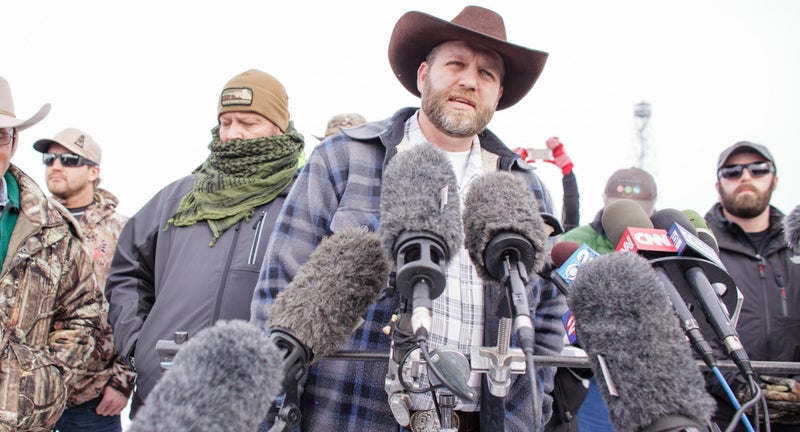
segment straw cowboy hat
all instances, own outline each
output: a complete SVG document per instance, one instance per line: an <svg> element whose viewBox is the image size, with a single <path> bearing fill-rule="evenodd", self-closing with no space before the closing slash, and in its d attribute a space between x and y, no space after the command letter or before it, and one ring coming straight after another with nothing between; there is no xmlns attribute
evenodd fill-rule
<svg viewBox="0 0 800 432"><path fill-rule="evenodd" d="M528 93L540 75L547 59L548 53L530 49L507 42L503 17L492 11L478 6L466 6L459 15L449 22L424 13L413 11L404 14L397 22L391 36L388 54L391 66L395 74L404 87L413 94L419 97L420 93L417 88L417 69L432 48L444 42L459 40L473 43L494 50L503 58L506 70L503 82L504 91L496 110L505 109L515 104Z"/></svg>
<svg viewBox="0 0 800 432"><path fill-rule="evenodd" d="M22 130L34 125L46 117L50 110L50 104L43 105L35 115L26 120L17 118L15 115L13 100L9 84L4 78L0 77L0 128L15 128L18 130Z"/></svg>

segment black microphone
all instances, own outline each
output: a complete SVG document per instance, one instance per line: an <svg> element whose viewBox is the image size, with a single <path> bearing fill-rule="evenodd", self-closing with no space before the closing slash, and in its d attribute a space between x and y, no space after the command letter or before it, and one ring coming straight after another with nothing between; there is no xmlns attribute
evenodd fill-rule
<svg viewBox="0 0 800 432"><path fill-rule="evenodd" d="M649 245L645 242L639 242L637 246L641 255L651 259L650 263L659 273L663 273L678 293L669 293L676 313L693 346L706 362L710 360L705 340L698 339L703 330L715 336L726 349L731 358L745 375L751 374L752 370L749 360L719 296L712 286L709 277L716 283L721 283L734 289L726 290L727 298L735 302L735 285L732 279L722 267L707 259L676 256L677 250L672 243L673 252L663 252L664 248ZM631 207L626 209L626 223L631 223L633 227L654 226L643 210ZM685 313L687 307L690 311L694 304L698 304L697 313L702 310L703 321L696 321L700 326L700 332L693 331L695 325ZM674 223L673 227L688 244L703 244L695 237L679 223ZM603 218L605 222L607 216L604 212ZM660 219L660 224L668 223ZM668 291L671 286L664 286ZM614 215L609 215L610 221Z"/></svg>
<svg viewBox="0 0 800 432"><path fill-rule="evenodd" d="M569 305L576 318L577 333L588 356L613 426L617 432L651 432L681 430L694 427L699 430L708 423L716 405L705 389L704 380L684 340L684 334L677 325L670 303L657 276L646 260L632 253L621 252L597 257L581 267L568 298Z"/></svg>
<svg viewBox="0 0 800 432"><path fill-rule="evenodd" d="M299 408L299 386L310 364L337 351L360 323L361 318L388 283L389 264L384 254L379 236L362 228L346 228L322 240L285 290L277 295L269 312L265 326L271 330L270 340L284 351L283 367L285 379L285 393L275 424L271 430L287 430L299 423L301 415Z"/></svg>
<svg viewBox="0 0 800 432"><path fill-rule="evenodd" d="M255 431L266 414L268 409L281 390L283 377L282 354L261 329L242 320L218 321L214 326L203 329L187 341L176 354L172 365L160 379L135 417L130 428L129 432L145 432L211 430Z"/></svg>
<svg viewBox="0 0 800 432"><path fill-rule="evenodd" d="M521 180L506 172L486 173L473 181L465 197L464 222L465 245L478 274L482 279L506 288L506 295L514 321L514 328L518 334L520 347L529 355L533 355L535 343L533 326L525 286L535 273L542 270L547 260L547 231L543 220L539 213L539 205L534 195Z"/></svg>
<svg viewBox="0 0 800 432"><path fill-rule="evenodd" d="M655 212L650 216L650 219L654 228L669 230L675 222L695 235L697 235L697 230L686 214L678 210L670 208L662 209Z"/></svg>
<svg viewBox="0 0 800 432"><path fill-rule="evenodd" d="M396 266L394 283L401 296L412 301L413 310L411 322L414 332L418 338L426 339L431 326L432 299L439 297L446 287L445 270L452 256L460 250L462 238L461 212L456 178L451 165L445 154L429 144L421 144L398 154L386 165L381 192L380 232L383 244L389 256L393 257Z"/></svg>
<svg viewBox="0 0 800 432"><path fill-rule="evenodd" d="M798 205L787 215L785 217L783 221L783 225L785 233L785 239L790 249L796 254L800 254L800 205Z"/></svg>

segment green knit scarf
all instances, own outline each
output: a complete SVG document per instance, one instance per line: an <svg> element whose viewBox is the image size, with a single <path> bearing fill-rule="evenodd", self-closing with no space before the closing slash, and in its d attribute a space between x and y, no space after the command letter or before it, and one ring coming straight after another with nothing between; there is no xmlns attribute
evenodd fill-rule
<svg viewBox="0 0 800 432"><path fill-rule="evenodd" d="M167 223L165 230L171 225L177 226L191 226L202 220L206 220L214 236L209 245L213 247L219 237L229 228L243 219L247 220L253 215L255 208L271 201L290 184L297 169L304 146L304 138L290 122L285 133L277 136L234 140L223 144L219 138L219 125L211 130L213 139L209 146L211 153L205 162L193 172L195 176L193 187L182 199L176 213Z"/></svg>

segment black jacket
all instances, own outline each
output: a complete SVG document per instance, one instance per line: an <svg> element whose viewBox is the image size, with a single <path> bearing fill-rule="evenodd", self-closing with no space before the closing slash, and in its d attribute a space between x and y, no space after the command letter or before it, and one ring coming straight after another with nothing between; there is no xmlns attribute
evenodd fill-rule
<svg viewBox="0 0 800 432"><path fill-rule="evenodd" d="M785 240L782 224L784 215L776 208L770 207L768 238L758 249L739 225L725 218L719 202L704 217L717 238L721 259L743 295L743 303L737 329L742 343L751 360L800 362L800 256L792 253ZM734 412L732 406L726 404L718 407L718 414L728 411ZM718 402L727 402L726 398L717 397ZM736 392L735 382L732 387Z"/></svg>

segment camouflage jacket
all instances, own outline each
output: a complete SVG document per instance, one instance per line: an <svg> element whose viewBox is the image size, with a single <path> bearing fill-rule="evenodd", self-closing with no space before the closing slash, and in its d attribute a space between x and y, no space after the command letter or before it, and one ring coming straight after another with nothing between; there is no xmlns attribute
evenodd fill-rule
<svg viewBox="0 0 800 432"><path fill-rule="evenodd" d="M108 384L127 397L132 393L136 379L136 374L115 349L113 340L112 329L107 319L108 306L103 296L103 308L105 316L96 339L95 349L87 366L87 374L77 382L68 399L67 406L71 407L84 403L101 395L104 387ZM94 264L95 275L100 289L104 288L117 240L128 218L115 211L119 201L114 195L103 189L98 188L94 195L95 203L86 209L79 222L84 243Z"/></svg>
<svg viewBox="0 0 800 432"><path fill-rule="evenodd" d="M83 246L74 221L60 205L48 199L34 181L12 164L9 169L19 184L20 194L19 214L10 239L7 255L0 274L0 421L0 430L50 431L64 409L68 391L85 372L87 360L94 349L94 334L103 319L101 297L90 259Z"/></svg>

